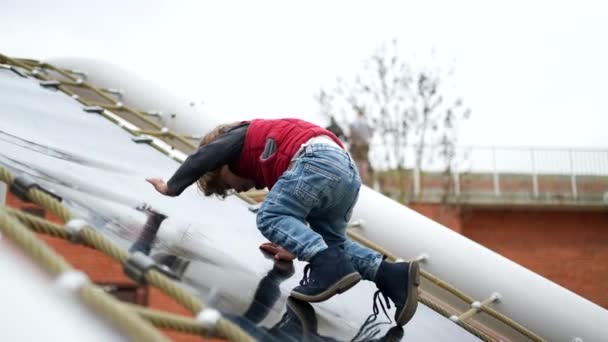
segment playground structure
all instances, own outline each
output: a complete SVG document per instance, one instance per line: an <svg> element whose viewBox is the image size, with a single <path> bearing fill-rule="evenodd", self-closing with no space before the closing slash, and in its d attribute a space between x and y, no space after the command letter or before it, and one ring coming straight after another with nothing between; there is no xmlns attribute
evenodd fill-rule
<svg viewBox="0 0 608 342"><path fill-rule="evenodd" d="M214 304L226 317L245 316L256 302L256 287L273 268L272 262L259 255L256 246L263 241L255 228L255 219L251 211L254 201L246 194L232 196L224 202L201 198L193 188L177 200L158 198L142 178L160 172L167 175L197 146L193 134L206 131L221 122L221 118L203 117L185 103L124 70L98 61L61 59L49 64L32 60L14 59L0 55L1 99L5 109L2 127L2 165L13 174L28 174L42 188L63 199L64 204L86 220L90 228L125 249L138 237L136 226L142 226L148 216L145 208L150 207L168 216L160 226L151 256L169 254L181 261L171 265L192 296ZM391 258L419 259L425 271L422 287L422 306L412 322L405 327L404 338L419 340L541 340L594 341L608 335L605 324L608 314L605 310L385 197L368 188L364 188L354 214L350 237L379 250ZM369 314L366 309L374 290L369 284L362 284L335 300L315 306L319 323L317 335L342 340L354 338ZM266 338L267 330L287 314L285 295L300 277L303 266L296 262L294 276L274 281L277 298L274 303L261 303L267 315L260 321L234 318L226 321L254 338ZM195 314L200 314L202 305L191 305ZM380 326L378 334L387 334L389 328Z"/></svg>

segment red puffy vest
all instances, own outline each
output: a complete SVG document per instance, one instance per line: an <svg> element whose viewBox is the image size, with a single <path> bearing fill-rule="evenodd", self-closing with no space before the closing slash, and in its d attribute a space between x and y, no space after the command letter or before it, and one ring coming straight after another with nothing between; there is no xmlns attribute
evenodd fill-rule
<svg viewBox="0 0 608 342"><path fill-rule="evenodd" d="M240 157L230 164L230 170L242 177L254 180L257 184L266 186L270 189L287 169L294 155L304 143L315 136L326 135L330 137L339 145L343 147L342 142L331 132L314 124L298 119L276 119L272 120L256 119L250 122ZM261 159L268 139L273 139L276 145L276 151L266 159Z"/></svg>

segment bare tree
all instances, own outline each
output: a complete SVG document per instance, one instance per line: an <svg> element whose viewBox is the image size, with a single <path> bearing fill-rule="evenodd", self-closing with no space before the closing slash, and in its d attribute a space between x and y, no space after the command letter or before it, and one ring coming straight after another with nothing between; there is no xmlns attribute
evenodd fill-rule
<svg viewBox="0 0 608 342"><path fill-rule="evenodd" d="M415 151L414 176L419 178L419 173L427 157L426 164L443 168L444 201L451 190L452 180L451 176L456 154L457 124L459 120L468 119L470 115L470 109L464 107L459 97L449 102L445 100L445 95L441 91L441 77L435 72L424 71L416 74L415 93L410 98L412 102L413 122L415 142ZM421 182L420 178L415 180L415 182Z"/></svg>
<svg viewBox="0 0 608 342"><path fill-rule="evenodd" d="M462 99L450 97L442 87L444 76L451 76L451 71L444 75L437 68L433 69L416 70L399 55L397 39L393 39L390 44L385 44L375 52L365 61L363 70L350 83L338 77L336 86L330 91L321 89L316 97L323 112L332 115L343 126L354 117L354 113L362 111L375 127L377 139L381 141L380 145L372 147L377 157L372 161L375 165L385 168L402 170L408 168L419 170L425 165L435 165L442 164L445 170L450 170L455 156L455 146L457 138L457 123L462 119L468 119L471 110L463 106Z"/></svg>

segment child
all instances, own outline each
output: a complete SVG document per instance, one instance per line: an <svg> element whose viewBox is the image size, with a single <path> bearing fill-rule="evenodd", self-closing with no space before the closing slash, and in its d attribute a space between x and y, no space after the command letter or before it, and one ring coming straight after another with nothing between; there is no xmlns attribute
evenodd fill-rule
<svg viewBox="0 0 608 342"><path fill-rule="evenodd" d="M379 290L374 297L374 302L382 292L386 302L390 298L396 305L395 319L398 325L404 325L411 319L417 308L419 269L417 262L390 263L383 260L380 254L346 238L346 229L359 193L361 182L356 166L338 138L330 131L308 122L296 119L284 119L268 120L259 119L219 126L202 138L198 150L188 157L167 183L157 177L147 179L161 194L176 197L186 188L195 182L206 196L215 195L225 197L229 188L242 193L254 187L260 189L267 187L270 191L257 214L257 226L261 233L273 243L281 247L301 260L308 262L304 270L304 279L291 292L291 297L308 302L320 302L349 289L363 278L375 282Z"/></svg>

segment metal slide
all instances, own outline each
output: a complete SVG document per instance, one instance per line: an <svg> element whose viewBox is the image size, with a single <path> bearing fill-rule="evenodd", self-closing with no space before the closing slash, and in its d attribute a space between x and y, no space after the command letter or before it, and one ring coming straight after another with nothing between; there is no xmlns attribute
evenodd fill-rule
<svg viewBox="0 0 608 342"><path fill-rule="evenodd" d="M258 339L270 341L297 341L301 340L324 341L470 341L478 339L423 304L411 322L402 329L394 327L382 313L372 322L372 297L376 289L371 282L362 282L348 292L321 303L310 305L288 300L288 292L301 280L304 263L276 263L257 248L265 240L256 229L255 216L244 202L234 197L222 200L202 197L193 186L178 198L161 197L143 179L148 176L169 177L179 164L148 145L134 142L131 135L101 116L85 112L79 102L52 88L42 87L36 79L19 75L7 69L0 69L0 164L17 174L27 173L45 187L63 198L64 203L99 230L126 248L131 248L136 241L140 250L148 251L154 259L166 265L179 275L183 284L210 306L215 307ZM158 226L151 224L157 212L167 216Z"/></svg>

